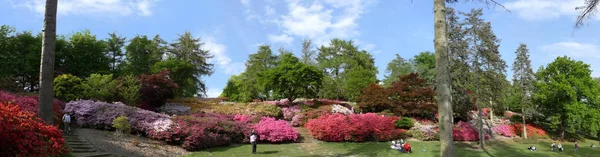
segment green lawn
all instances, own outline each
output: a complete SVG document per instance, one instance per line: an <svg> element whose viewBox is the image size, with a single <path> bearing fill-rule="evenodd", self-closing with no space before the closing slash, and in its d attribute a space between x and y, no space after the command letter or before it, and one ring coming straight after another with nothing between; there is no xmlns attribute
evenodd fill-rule
<svg viewBox="0 0 600 157"><path fill-rule="evenodd" d="M196 156L200 157L209 156L239 157L248 156L274 156L278 157L289 156L299 157L326 156L367 156L371 157L402 156L425 157L439 156L439 142L410 142L414 152L410 154L401 153L390 149L390 142L342 143L317 142L317 143L270 144L259 144L257 154L251 154L251 145L247 144L241 145L214 148L197 152L186 156ZM587 140L586 142L580 142L579 152L573 153L574 143L561 143L566 150L561 153L550 151L551 140L541 140L537 141L529 140L509 140L507 141L501 141L489 142L485 150L474 149L476 143L455 143L456 149L455 153L457 157L542 157L575 156L579 157L596 156L600 156L600 148L590 148L591 141L597 145L598 141ZM534 152L525 149L531 145L537 147L538 151Z"/></svg>

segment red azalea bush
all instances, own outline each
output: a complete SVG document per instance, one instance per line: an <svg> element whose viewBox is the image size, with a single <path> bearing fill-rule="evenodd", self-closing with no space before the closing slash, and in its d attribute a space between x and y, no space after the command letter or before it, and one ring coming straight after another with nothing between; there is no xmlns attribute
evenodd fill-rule
<svg viewBox="0 0 600 157"><path fill-rule="evenodd" d="M459 121L457 125L453 128L453 139L456 141L478 141L479 139L479 134L477 130L467 123L465 122ZM489 139L490 136L487 134L484 135L485 139Z"/></svg>
<svg viewBox="0 0 600 157"><path fill-rule="evenodd" d="M296 141L298 137L298 132L284 120L277 120L274 118L266 117L262 117L260 122L257 124L253 126L261 141L266 141L278 143L279 142Z"/></svg>
<svg viewBox="0 0 600 157"><path fill-rule="evenodd" d="M188 116L184 116L176 117L171 127L164 131L155 131L151 133L151 137L155 139L162 140L175 144L182 144L183 148L189 151L194 151L219 146L229 145L230 143L241 142L248 142L247 134L248 136L251 130L250 124L237 121L234 121L234 116L217 114L202 113L199 113Z"/></svg>
<svg viewBox="0 0 600 157"><path fill-rule="evenodd" d="M399 117L385 117L379 116L373 113L368 113L366 114L353 114L349 115L337 114L326 114L314 119L308 120L305 126L310 130L312 136L317 139L325 141L337 142L344 141L365 141L373 139L379 141L387 141L399 137L401 132L400 129L396 129L393 123Z"/></svg>
<svg viewBox="0 0 600 157"><path fill-rule="evenodd" d="M8 92L0 91L0 103L10 103L18 105L21 110L24 111L30 112L36 115L37 115L39 107L38 104L38 97L36 96L20 96L9 93ZM62 115L62 110L65 106L65 104L57 99L53 99L53 108L55 124L59 124L63 121L61 121Z"/></svg>
<svg viewBox="0 0 600 157"><path fill-rule="evenodd" d="M548 134L544 131L542 127L537 125L531 124L526 124L527 134L528 137L532 137L535 136L539 138L549 138ZM513 124L512 126L512 130L518 135L522 137L523 131L523 124L519 123L517 124Z"/></svg>
<svg viewBox="0 0 600 157"><path fill-rule="evenodd" d="M49 156L58 156L68 153L62 133L57 127L45 124L31 112L22 111L17 105L0 103L0 145L1 147L0 156L32 156L36 157L38 156L42 157Z"/></svg>
<svg viewBox="0 0 600 157"><path fill-rule="evenodd" d="M493 131L498 134L503 136L510 137L514 137L515 135L515 134L511 128L511 126L506 124L502 124L504 125L498 125L492 128Z"/></svg>

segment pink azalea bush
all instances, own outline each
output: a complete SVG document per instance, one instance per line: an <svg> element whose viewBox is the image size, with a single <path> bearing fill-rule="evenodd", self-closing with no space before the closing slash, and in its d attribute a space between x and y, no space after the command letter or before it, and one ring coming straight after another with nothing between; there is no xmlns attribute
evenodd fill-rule
<svg viewBox="0 0 600 157"><path fill-rule="evenodd" d="M401 132L400 129L396 129L393 123L399 117L385 117L379 116L374 113L368 113L366 114L353 114L349 115L337 114L326 114L321 116L316 119L311 119L306 123L305 127L310 130L312 136L317 139L325 141L335 142L346 141L357 141L357 142L370 140L387 141L399 137Z"/></svg>
<svg viewBox="0 0 600 157"><path fill-rule="evenodd" d="M108 103L100 101L84 100L78 100L67 103L63 112L70 114L76 123L82 126L103 129L112 129L112 121L119 116L127 116L133 131L143 133L148 133L154 130L166 130L171 124L170 116L163 114L128 106L122 103Z"/></svg>
<svg viewBox="0 0 600 157"><path fill-rule="evenodd" d="M202 113L199 113L188 116L176 116L170 128L164 131L154 131L150 134L153 139L163 140L173 144L181 144L183 148L189 151L195 151L213 147L229 145L230 143L243 142L249 142L247 137L250 133L251 129L251 124L233 120L234 116L218 114Z"/></svg>
<svg viewBox="0 0 600 157"><path fill-rule="evenodd" d="M511 126L506 124L502 124L504 125L498 125L492 128L493 131L497 134L508 137L514 137L515 135L515 133L511 130Z"/></svg>
<svg viewBox="0 0 600 157"><path fill-rule="evenodd" d="M292 120L293 117L297 114L301 112L300 107L298 106L292 106L290 107L282 107L281 110L283 114L285 120Z"/></svg>
<svg viewBox="0 0 600 157"><path fill-rule="evenodd" d="M298 137L298 132L284 120L277 120L274 118L266 117L262 117L260 122L252 127L256 130L256 132L259 136L259 140L264 141L275 142L275 143L291 141L296 141Z"/></svg>
<svg viewBox="0 0 600 157"><path fill-rule="evenodd" d="M456 141L478 141L479 139L479 134L477 130L467 123L465 122L459 121L457 125L453 128L453 139ZM485 139L489 139L490 136L487 134L484 135Z"/></svg>
<svg viewBox="0 0 600 157"><path fill-rule="evenodd" d="M303 114L297 114L294 116L293 117L291 122L292 126L296 127L304 125L303 124L302 118L303 119L305 115Z"/></svg>
<svg viewBox="0 0 600 157"><path fill-rule="evenodd" d="M7 103L16 104L23 111L29 112L34 114L37 115L39 107L38 104L38 97L36 96L21 96L9 93L9 92L0 91L0 103ZM53 105L54 119L57 124L61 122L62 112L61 112L65 105L64 103L57 99L53 99Z"/></svg>
<svg viewBox="0 0 600 157"><path fill-rule="evenodd" d="M428 141L437 140L439 139L439 132L438 125L430 124L422 124L418 122L416 122L412 128L408 131L414 138L424 141Z"/></svg>

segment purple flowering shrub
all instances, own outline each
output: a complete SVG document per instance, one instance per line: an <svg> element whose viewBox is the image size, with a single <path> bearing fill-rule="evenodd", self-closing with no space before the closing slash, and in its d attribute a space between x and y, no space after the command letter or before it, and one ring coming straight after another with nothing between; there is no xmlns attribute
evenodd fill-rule
<svg viewBox="0 0 600 157"><path fill-rule="evenodd" d="M153 130L161 131L168 129L171 123L170 116L134 107L131 107L119 102L115 103L108 103L99 101L85 100L78 100L67 103L63 113L69 113L78 125L89 127L103 129L112 129L112 121L119 116L127 116L133 131L147 134Z"/></svg>
<svg viewBox="0 0 600 157"><path fill-rule="evenodd" d="M155 139L162 140L175 144L181 144L184 149L191 151L199 150L219 146L224 146L231 143L242 142L249 142L247 137L251 130L250 123L246 123L234 120L234 116L217 114L203 113L192 114L194 115L176 117L172 123L170 128L163 131L153 131L150 136ZM242 116L238 116L239 119Z"/></svg>
<svg viewBox="0 0 600 157"><path fill-rule="evenodd" d="M304 122L303 120L305 116L304 114L297 114L294 116L293 117L291 122L292 126L296 127L301 126L305 123Z"/></svg>
<svg viewBox="0 0 600 157"><path fill-rule="evenodd" d="M281 108L281 110L283 114L284 119L287 120L292 120L293 117L297 114L301 112L300 106L293 106L289 107L285 107Z"/></svg>
<svg viewBox="0 0 600 157"><path fill-rule="evenodd" d="M162 106L158 109L160 113L163 113L169 115L186 115L190 113L191 108L192 107L181 104L175 103L168 103L163 106Z"/></svg>
<svg viewBox="0 0 600 157"><path fill-rule="evenodd" d="M504 125L498 125L492 128L493 131L497 134L507 137L514 137L515 135L515 133L511 130L511 126L506 124L502 124Z"/></svg>
<svg viewBox="0 0 600 157"><path fill-rule="evenodd" d="M298 132L284 120L277 120L274 118L266 117L262 117L260 122L257 124L253 126L259 136L259 140L264 141L275 142L275 143L291 141L296 141L298 137Z"/></svg>

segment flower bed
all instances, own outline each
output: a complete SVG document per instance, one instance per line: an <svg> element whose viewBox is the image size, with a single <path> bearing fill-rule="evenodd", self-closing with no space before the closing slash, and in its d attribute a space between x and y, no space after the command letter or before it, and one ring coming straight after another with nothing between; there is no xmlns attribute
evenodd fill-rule
<svg viewBox="0 0 600 157"><path fill-rule="evenodd" d="M128 117L133 131L144 133L148 133L153 130L166 130L172 122L170 116L134 107L127 106L121 103L108 103L99 101L83 100L78 100L67 103L64 112L70 114L77 124L89 127L103 129L112 129L112 121L119 116L124 116Z"/></svg>
<svg viewBox="0 0 600 157"><path fill-rule="evenodd" d="M453 139L456 141L478 141L479 139L479 134L477 130L467 123L465 122L459 121L457 125L453 128ZM486 134L484 136L485 139L489 139L490 135Z"/></svg>
<svg viewBox="0 0 600 157"><path fill-rule="evenodd" d="M214 105L210 106L210 107L203 110L204 111L208 113L213 113L233 115L239 114L246 115L250 115L269 116L276 117L280 116L281 112L280 108L274 105L263 103L247 103L249 104L241 103L236 103L238 104L230 105L222 104Z"/></svg>
<svg viewBox="0 0 600 157"><path fill-rule="evenodd" d="M372 113L368 113L366 114L350 114L352 115L335 114L331 115L327 114L321 116L316 119L310 119L306 124L306 128L310 130L312 136L316 139L333 142L348 141L358 141L356 142L372 140L386 141L400 137L400 129L396 129L393 123L399 117L382 117Z"/></svg>
<svg viewBox="0 0 600 157"><path fill-rule="evenodd" d="M413 127L409 130L408 129L408 134L414 138L419 139L417 140L427 141L438 140L439 138L439 130L437 125L429 124L422 124L418 122L415 122Z"/></svg>
<svg viewBox="0 0 600 157"><path fill-rule="evenodd" d="M293 117L297 115L296 114L300 113L301 111L299 106L294 106L290 107L285 107L281 108L281 112L283 113L283 116L285 120L292 120Z"/></svg>
<svg viewBox="0 0 600 157"><path fill-rule="evenodd" d="M0 91L0 103L11 103L17 105L22 111L26 111L35 114L33 115L37 115L39 109L38 102L38 97L36 96L19 96L6 92ZM62 115L62 109L64 108L65 104L57 99L53 99L53 106L54 118L55 124L59 124L63 121L61 121Z"/></svg>
<svg viewBox="0 0 600 157"><path fill-rule="evenodd" d="M65 142L61 131L54 126L47 125L43 123L33 113L21 110L18 105L0 103L0 146L2 146L0 153L0 156L31 156L38 157L47 156L59 156L67 153L69 151L65 146Z"/></svg>
<svg viewBox="0 0 600 157"><path fill-rule="evenodd" d="M527 134L528 137L547 138L549 138L548 134L544 131L542 127L536 125L530 124L526 124ZM522 137L523 135L523 124L519 123L518 124L514 124L513 123L511 131L512 130L518 135Z"/></svg>
<svg viewBox="0 0 600 157"><path fill-rule="evenodd" d="M186 115L190 113L191 108L190 106L186 106L182 104L174 103L168 103L163 106L159 108L159 112L162 113L169 115Z"/></svg>
<svg viewBox="0 0 600 157"><path fill-rule="evenodd" d="M259 140L263 141L267 141L277 143L291 141L296 141L298 137L298 132L287 123L286 121L282 120L275 120L275 118L263 117L262 117L260 122L252 127L256 130L256 132L259 136Z"/></svg>
<svg viewBox="0 0 600 157"><path fill-rule="evenodd" d="M498 125L492 128L493 131L497 134L507 137L514 137L515 135L515 134L511 128L511 125L503 124L502 125Z"/></svg>
<svg viewBox="0 0 600 157"><path fill-rule="evenodd" d="M210 106L218 104L218 103L211 101L203 101L197 98L180 98L178 99L171 100L168 102L173 103L177 103L190 107L190 112L193 113L201 112L203 110L210 107Z"/></svg>

